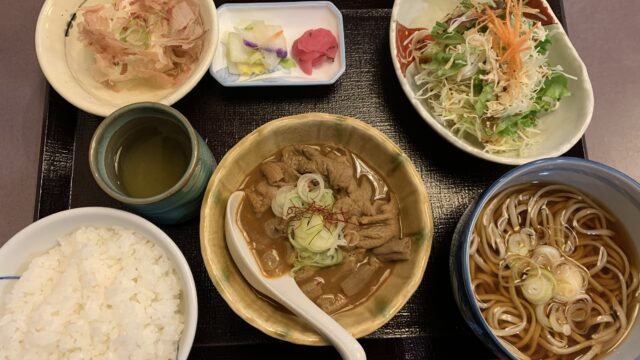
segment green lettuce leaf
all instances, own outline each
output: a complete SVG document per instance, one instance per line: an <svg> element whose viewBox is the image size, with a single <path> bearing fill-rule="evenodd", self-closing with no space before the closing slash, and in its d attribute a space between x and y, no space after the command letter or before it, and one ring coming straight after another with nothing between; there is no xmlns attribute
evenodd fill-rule
<svg viewBox="0 0 640 360"><path fill-rule="evenodd" d="M454 45L461 44L465 42L463 35L455 31L447 32L448 26L447 24L441 22L437 22L432 29L431 32L433 39L442 44L449 45Z"/></svg>
<svg viewBox="0 0 640 360"><path fill-rule="evenodd" d="M519 128L530 128L536 126L536 121L537 111L530 111L523 114L512 115L502 118L495 131L499 136L504 137L515 135Z"/></svg>
<svg viewBox="0 0 640 360"><path fill-rule="evenodd" d="M545 37L545 39L541 41L538 42L535 46L536 51L541 54L543 55L547 53L549 50L549 48L552 43L549 37Z"/></svg>
<svg viewBox="0 0 640 360"><path fill-rule="evenodd" d="M490 83L483 86L481 91L474 105L476 113L480 118L486 110L487 102L495 100L494 87L493 83Z"/></svg>
<svg viewBox="0 0 640 360"><path fill-rule="evenodd" d="M536 95L535 106L537 111L548 111L554 107L556 102L560 101L563 97L570 96L571 94L568 89L568 78L563 74L559 73L555 73L548 77L545 81L542 88L538 92Z"/></svg>

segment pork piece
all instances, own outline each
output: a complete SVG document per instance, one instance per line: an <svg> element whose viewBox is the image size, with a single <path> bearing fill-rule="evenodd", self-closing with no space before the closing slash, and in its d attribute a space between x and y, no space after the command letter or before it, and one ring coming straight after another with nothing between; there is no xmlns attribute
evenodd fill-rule
<svg viewBox="0 0 640 360"><path fill-rule="evenodd" d="M365 225L373 224L390 221L394 220L397 221L398 215L398 209L397 205L394 200L387 203L383 203L377 202L374 207L376 210L376 214L369 216L361 216L359 219L359 223ZM379 203L382 206L378 206Z"/></svg>
<svg viewBox="0 0 640 360"><path fill-rule="evenodd" d="M254 211L257 215L261 215L265 211L270 208L272 199L275 197L278 187L270 186L265 179L254 186L252 186L245 190L246 195L250 202L253 207Z"/></svg>
<svg viewBox="0 0 640 360"><path fill-rule="evenodd" d="M307 282L300 285L300 288L303 292L309 299L314 300L321 295L323 291L322 287L325 281L320 277L315 277Z"/></svg>
<svg viewBox="0 0 640 360"><path fill-rule="evenodd" d="M272 218L264 222L264 226L265 232L270 238L275 239L288 235L286 234L287 225L285 221L279 218Z"/></svg>
<svg viewBox="0 0 640 360"><path fill-rule="evenodd" d="M284 178L284 173L282 167L285 164L277 162L269 161L270 162L265 162L260 165L260 169L262 173L265 177L270 185L277 185L281 184L281 183Z"/></svg>
<svg viewBox="0 0 640 360"><path fill-rule="evenodd" d="M339 283L342 279L351 274L356 270L357 264L363 262L365 258L366 249L355 249L350 251L348 250L344 250L344 260L339 264L334 266L333 276L328 279L329 282L334 283Z"/></svg>
<svg viewBox="0 0 640 360"><path fill-rule="evenodd" d="M375 209L367 192L359 188L350 194L342 196L338 195L333 207L334 211L341 212L347 215L358 217L362 215L371 215L375 214Z"/></svg>
<svg viewBox="0 0 640 360"><path fill-rule="evenodd" d="M341 289L348 297L352 296L356 294L365 288L369 283L369 282L374 275L377 269L380 268L381 264L374 256L370 256L369 261L366 263L361 265L348 277L340 284Z"/></svg>
<svg viewBox="0 0 640 360"><path fill-rule="evenodd" d="M314 163L316 168L319 173L327 178L330 186L333 190L342 189L349 193L355 191L357 187L353 166L349 161L347 156L330 156L334 153L330 153L326 155L316 148L310 147L305 147L302 151L306 157Z"/></svg>
<svg viewBox="0 0 640 360"><path fill-rule="evenodd" d="M365 215L370 216L376 214L375 204L372 200L373 193L370 186L366 186L364 181L356 190L349 193L349 198L351 198L353 205L357 210L354 215L358 216Z"/></svg>
<svg viewBox="0 0 640 360"><path fill-rule="evenodd" d="M392 239L400 237L400 227L398 217L398 205L392 198L389 202L379 207L379 213L371 216L361 216L358 220L360 227L358 232L360 239L356 246L360 248L369 249L379 247Z"/></svg>
<svg viewBox="0 0 640 360"><path fill-rule="evenodd" d="M360 240L356 245L357 247L365 249L370 249L378 247L384 244L395 237L399 237L399 225L397 221L391 221L384 223L379 223L361 228L359 232L360 236Z"/></svg>
<svg viewBox="0 0 640 360"><path fill-rule="evenodd" d="M333 206L333 210L337 212L341 212L347 214L353 215L357 215L354 210L355 210L355 204L353 200L349 197L348 196L345 196L337 198Z"/></svg>
<svg viewBox="0 0 640 360"><path fill-rule="evenodd" d="M411 242L411 237L405 237L403 238L396 238L376 248L372 249L372 253L376 255L379 260L386 261L408 260L410 258Z"/></svg>
<svg viewBox="0 0 640 360"><path fill-rule="evenodd" d="M307 158L302 152L303 146L293 145L283 148L282 153L282 161L287 168L291 169L300 174L318 172L315 163Z"/></svg>
<svg viewBox="0 0 640 360"><path fill-rule="evenodd" d="M296 251L291 244L287 241L286 243L285 241L286 252L286 256L285 260L288 265L292 265L295 261L297 255Z"/></svg>
<svg viewBox="0 0 640 360"><path fill-rule="evenodd" d="M332 314L338 311L347 305L347 299L344 295L340 294L327 294L321 296L315 300L316 304L324 311L329 314Z"/></svg>
<svg viewBox="0 0 640 360"><path fill-rule="evenodd" d="M313 277L319 268L318 267L310 266L305 266L300 269L296 271L294 277L295 281L299 283L304 281Z"/></svg>

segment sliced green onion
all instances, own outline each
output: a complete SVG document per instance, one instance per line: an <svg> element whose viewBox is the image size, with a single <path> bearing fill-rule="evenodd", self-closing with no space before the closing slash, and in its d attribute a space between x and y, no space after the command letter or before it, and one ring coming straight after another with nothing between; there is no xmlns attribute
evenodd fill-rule
<svg viewBox="0 0 640 360"><path fill-rule="evenodd" d="M305 203L317 202L324 193L324 181L321 175L314 173L311 173L300 176L298 180L297 185L297 189L298 193L302 199ZM314 184L316 181L317 185Z"/></svg>
<svg viewBox="0 0 640 360"><path fill-rule="evenodd" d="M521 233L514 233L509 236L507 242L508 252L512 254L516 254L524 256L528 254L531 249L530 244L529 238L525 235Z"/></svg>
<svg viewBox="0 0 640 360"><path fill-rule="evenodd" d="M555 278L557 282L557 288L554 297L556 300L564 302L571 302L581 295L586 287L588 279L588 274L584 274L578 267L568 262L564 262L556 266L554 269Z"/></svg>
<svg viewBox="0 0 640 360"><path fill-rule="evenodd" d="M554 295L556 288L556 282L552 273L544 269L539 269L539 274L527 278L522 284L522 291L525 298L532 304L538 305L547 303Z"/></svg>

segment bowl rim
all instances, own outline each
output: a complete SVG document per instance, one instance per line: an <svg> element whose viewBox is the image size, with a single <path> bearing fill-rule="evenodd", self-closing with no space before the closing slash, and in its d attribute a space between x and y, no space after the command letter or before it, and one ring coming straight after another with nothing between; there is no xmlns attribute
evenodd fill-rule
<svg viewBox="0 0 640 360"><path fill-rule="evenodd" d="M340 121L344 125L357 127L367 132L380 141L387 147L405 156L410 166L407 166L410 181L416 184L418 191L415 197L420 197L422 202L419 206L423 207L426 215L424 219L426 229L424 236L425 246L425 256L416 260L417 275L408 280L402 292L407 294L405 298L393 304L384 316L374 317L374 326L352 334L357 338L367 335L383 326L406 304L421 283L425 273L431 250L434 230L432 210L427 190L423 180L415 166L400 148L391 140L379 130L360 120L347 116L313 112L287 116L272 120L262 125L244 137L227 152L210 178L201 207L200 236L201 253L210 279L219 293L231 309L247 323L273 338L283 340L282 335L275 331L273 327L267 326L266 322L252 316L230 296L224 283L218 278L214 265L206 257L216 249L209 249L207 238L207 229L213 226L204 218L208 215L212 193L220 181L220 173L233 158L244 148L250 145L257 136L272 128L282 126L292 121ZM304 337L297 333L289 333L284 340L296 344L317 346L329 344L314 330L315 338ZM231 263L241 279L246 282L228 252L226 241L224 246Z"/></svg>
<svg viewBox="0 0 640 360"><path fill-rule="evenodd" d="M126 105L116 110L104 119L95 130L90 142L88 151L90 170L94 179L100 188L107 194L113 198L125 204L136 205L147 205L157 203L174 195L186 186L196 172L202 150L198 134L185 116L179 111L172 107L161 103L149 102L138 102ZM103 178L100 171L101 167L104 167L105 158L98 158L102 146L107 147L111 141L111 138L105 140L105 134L113 124L131 112L140 111L149 112L154 110L163 112L168 115L173 116L184 132L189 141L191 152L187 168L184 173L176 183L168 189L161 193L148 197L140 198L127 195L125 192L119 192L111 188L108 183L108 179ZM135 121L146 116L140 114L132 117L118 128L116 132L127 123Z"/></svg>
<svg viewBox="0 0 640 360"><path fill-rule="evenodd" d="M633 186L640 194L640 183L626 174L612 167L599 162L587 159L572 157L558 157L556 158L549 158L533 161L510 170L504 174L485 190L481 194L478 198L471 206L473 207L463 230L461 238L463 242L462 247L462 280L465 293L464 295L474 318L481 324L483 332L488 335L492 342L505 354L511 359L517 360L492 331L481 313L476 301L473 296L474 292L471 283L469 265L469 246L472 230L483 208L493 195L505 185L505 183L522 174L532 169L543 166L564 165L568 165L596 171Z"/></svg>
<svg viewBox="0 0 640 360"><path fill-rule="evenodd" d="M147 237L153 243L162 243L164 252L173 254L175 261L169 258L177 273L185 280L181 282L185 307L185 314L194 320L187 324L185 320L183 332L181 336L187 346L179 354L179 359L186 360L192 347L196 331L198 315L198 300L196 287L192 272L182 252L170 237L156 225L141 217L123 210L105 207L79 207L60 211L44 217L26 226L10 238L0 249L0 258L9 255L27 239L31 233L39 231L54 223L70 222L69 232L81 226L95 226L91 224L74 224L72 219L78 218L82 219L86 215L98 215L105 218L112 218L132 222L150 232L154 237Z"/></svg>
<svg viewBox="0 0 640 360"><path fill-rule="evenodd" d="M541 0L543 5L546 6L556 21L557 31L567 38L567 49L578 62L579 67L584 73L584 82L587 92L587 100L584 106L588 110L580 128L557 149L543 153L537 156L509 157L488 153L467 143L468 142L456 136L425 109L418 99L416 99L407 79L402 74L396 55L396 33L398 21L398 14L401 2L417 0L396 0L393 5L389 30L389 49L394 70L405 95L423 120L437 133L451 144L467 153L484 160L507 165L521 165L541 159L560 156L570 150L583 136L592 120L594 108L594 95L593 90L586 66L555 15L546 0Z"/></svg>
<svg viewBox="0 0 640 360"><path fill-rule="evenodd" d="M65 86L63 80L57 76L57 68L52 67L47 58L48 54L44 52L45 33L51 30L44 26L45 19L54 15L49 11L57 0L45 0L41 8L37 19L34 38L36 57L41 70L51 87L67 101L79 109L95 115L105 117L120 107L132 104L114 105L101 102L95 105L85 102L84 98L88 93L83 89L74 77L73 81L74 87ZM202 11L208 12L211 19L211 23L206 31L211 33L210 46L209 50L201 53L199 63L181 85L174 87L172 92L161 99L153 100L156 102L171 106L185 96L197 85L208 70L218 46L219 32L218 25L217 10L213 0L198 0ZM76 94L69 88L82 88L81 94ZM83 1L77 0L78 6L74 13L75 14L79 9Z"/></svg>

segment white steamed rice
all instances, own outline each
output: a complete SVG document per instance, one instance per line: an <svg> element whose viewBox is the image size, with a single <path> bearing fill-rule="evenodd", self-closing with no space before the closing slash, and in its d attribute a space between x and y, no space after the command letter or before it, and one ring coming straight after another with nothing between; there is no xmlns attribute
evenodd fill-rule
<svg viewBox="0 0 640 360"><path fill-rule="evenodd" d="M59 245L33 260L0 305L0 359L176 359L178 341L185 325L180 309L181 287L175 270L163 250L147 239L129 229L118 227L101 228L83 227L59 239Z"/></svg>

